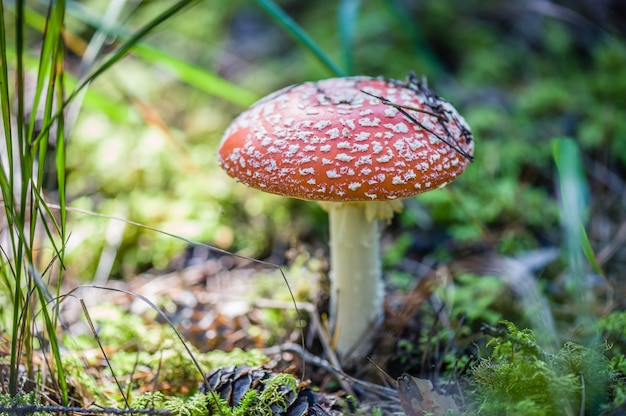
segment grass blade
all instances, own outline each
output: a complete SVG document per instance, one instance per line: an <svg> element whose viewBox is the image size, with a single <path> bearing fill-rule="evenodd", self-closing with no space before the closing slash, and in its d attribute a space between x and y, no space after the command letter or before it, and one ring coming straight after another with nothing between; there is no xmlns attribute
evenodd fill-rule
<svg viewBox="0 0 626 416"><path fill-rule="evenodd" d="M46 26L43 36L44 42L40 59L40 65L31 118L28 129L28 139L32 137L35 130L35 123L40 97L45 97L43 119L43 126L52 126L56 102L63 102L63 90L64 52L63 35L65 20L65 10L66 4L65 0L60 0L51 4ZM54 247L56 258L63 259L62 254L56 247L55 241L57 237L47 225L47 220L46 216L47 206L38 196L43 194L44 178L48 162L47 156L49 143L53 141L64 150L64 120L62 115L56 119L56 137L52 138L50 129L45 129L32 144L32 153L38 148L38 163L32 162L30 169L37 168L37 177L31 192L31 209L30 234L29 241L34 242L36 237L37 223L43 223L47 239ZM62 402L65 406L69 400L69 395L65 372L61 358L60 346L56 334L57 317L55 313L48 310L47 302L49 295L47 287L40 285L35 285L42 303L41 309L48 341L55 365L56 373L56 380ZM43 284L43 279L37 275L32 254L32 247L29 247L29 269L32 282L38 278ZM64 196L60 196L62 203L61 216L65 215ZM66 173L63 169L56 176L61 176ZM64 221L61 225L61 234L64 230ZM59 287L61 279L61 273L59 279Z"/></svg>
<svg viewBox="0 0 626 416"><path fill-rule="evenodd" d="M98 21L99 24L96 28L97 30L91 38L83 54L78 71L78 75L81 79L88 76L94 66L100 57L107 41L108 35L106 28L110 27L116 24L127 2L126 0L116 0L110 2L102 16ZM70 12L76 8L69 8L69 12L82 20L82 15L78 15Z"/></svg>
<svg viewBox="0 0 626 416"><path fill-rule="evenodd" d="M9 90L9 82L7 66L8 58L7 54L6 31L5 25L4 6L0 10L0 111L2 118L2 131L5 142L4 143L7 152L6 169L5 168L5 163L0 157L0 186L2 193L5 209L11 209L6 205L9 200L9 195L5 193L9 188L10 179L8 175L13 171L12 128L10 109ZM7 220L11 216L7 214Z"/></svg>
<svg viewBox="0 0 626 416"><path fill-rule="evenodd" d="M61 115L61 113L92 81L105 72L133 49L143 37L186 7L200 0L182 0L175 4L145 25L135 33L129 36L127 40L98 68L90 75L84 79L76 86L72 92L62 103L56 114L52 118L49 123L44 126L39 136L35 140L40 140L43 135L48 133L52 123L56 121ZM40 26L42 22L38 17L37 13L29 9L29 22L34 26ZM18 7L22 6L22 2L17 2Z"/></svg>
<svg viewBox="0 0 626 416"><path fill-rule="evenodd" d="M4 6L0 10L0 110L2 117L3 134L6 145L6 150L9 154L7 160L9 171L12 171L12 146L10 146L12 134L11 130L9 96L9 82L7 66L7 50L5 21L4 10ZM7 180L6 173L3 168L0 174L4 180Z"/></svg>
<svg viewBox="0 0 626 416"><path fill-rule="evenodd" d="M359 9L361 4L361 0L342 0L339 5L338 14L338 25L341 49L344 60L344 67L348 74L354 74L354 69L353 55L355 32L356 34L356 24L358 17Z"/></svg>
<svg viewBox="0 0 626 416"><path fill-rule="evenodd" d="M133 52L142 59L160 66L180 79L197 89L246 108L258 100L258 96L206 70L144 43L137 43ZM89 11L76 5L70 9L70 13L98 29L101 33L123 39L128 39L132 36L122 28L111 24L104 26L96 16L92 16Z"/></svg>
<svg viewBox="0 0 626 416"><path fill-rule="evenodd" d="M330 58L313 40L297 23L271 0L256 0L257 4L281 27L300 44L307 49L331 72L337 76L346 76L346 72L336 65Z"/></svg>
<svg viewBox="0 0 626 416"><path fill-rule="evenodd" d="M196 66L174 57L160 50L144 44L138 44L134 52L135 54L145 60L160 66L176 76L181 80L207 93L226 100L246 108L259 99L259 97L245 89L235 85L214 74Z"/></svg>
<svg viewBox="0 0 626 416"><path fill-rule="evenodd" d="M165 52L143 43L137 43L134 50L135 54L145 60L156 64L177 76L181 80L198 89L241 106L246 107L256 101L259 97L217 75ZM122 28L113 24L103 26L98 16L94 16L84 7L79 4L73 4L73 7L69 8L69 13L106 34L121 39L129 39L132 35Z"/></svg>
<svg viewBox="0 0 626 416"><path fill-rule="evenodd" d="M568 138L558 138L553 141L553 155L558 172L561 220L563 231L565 254L568 266L569 272L567 289L580 309L579 322L582 328L591 328L592 308L591 289L585 275L584 258L587 251L584 247L591 247L584 230L584 224L588 214L588 191L584 173L582 161L577 143L573 140Z"/></svg>
<svg viewBox="0 0 626 416"><path fill-rule="evenodd" d="M10 367L9 382L9 394L16 395L18 388L18 369L22 354L22 342L26 338L29 328L23 319L22 311L27 310L22 292L23 276L22 257L24 246L23 232L24 228L24 198L20 197L20 205L15 204L16 194L16 172L23 169L15 167L14 142L17 143L18 158L22 159L22 152L24 140L23 127L22 123L24 112L24 82L23 59L24 45L23 4L18 4L15 11L16 51L15 68L16 76L17 115L16 130L17 136L12 136L12 132L9 130L10 141L6 144L11 167L8 173L9 179L7 183L7 189L3 191L7 198L8 203L5 207L8 223L8 231L11 241L14 265L11 270L14 271L13 306ZM24 185L20 193L25 196ZM21 232L21 236L15 235Z"/></svg>
<svg viewBox="0 0 626 416"><path fill-rule="evenodd" d="M146 61L160 66L190 85L197 89L240 106L246 107L258 100L258 96L205 69L192 64L163 51L143 43L136 42L134 48L133 53ZM112 23L104 25L99 17L94 15L86 8L78 4L74 3L68 7L67 13L93 27L105 35L128 41L133 35L122 28ZM85 100L105 112L110 117L116 120L124 120L127 115L127 111L119 106L119 103L108 100L106 96L91 90L87 90ZM27 24L39 31L43 31L45 20L35 9L26 9ZM78 81L66 73L66 78L70 87L72 83L74 90L83 89L97 76L93 74L87 82L89 75L82 74L83 78ZM88 58L91 62L90 69L94 65L95 57Z"/></svg>
<svg viewBox="0 0 626 416"><path fill-rule="evenodd" d="M81 90L125 56L150 32L158 26L172 17L186 7L194 3L198 2L198 0L183 0L178 2L142 27L127 40L97 69L78 86L67 99L64 103L64 108Z"/></svg>
<svg viewBox="0 0 626 416"><path fill-rule="evenodd" d="M585 220L587 213L587 198L589 191L584 176L584 171L579 149L577 145L573 140L561 138L562 139L556 139L553 145L555 160L561 177L571 178L572 183L568 185L561 182L561 193L564 194L563 200L569 203L573 203L578 214L571 212L572 208L565 209L571 217L567 217L566 221L572 229L579 229L575 234L575 238L579 243L582 251L585 257L595 272L604 277L608 282L608 277L597 260L585 229Z"/></svg>

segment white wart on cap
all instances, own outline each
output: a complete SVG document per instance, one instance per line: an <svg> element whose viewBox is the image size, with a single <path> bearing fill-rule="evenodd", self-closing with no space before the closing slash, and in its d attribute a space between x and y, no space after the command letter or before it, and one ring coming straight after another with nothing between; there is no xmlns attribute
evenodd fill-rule
<svg viewBox="0 0 626 416"><path fill-rule="evenodd" d="M407 197L446 185L460 175L472 159L474 144L468 124L449 103L436 96L412 75L407 82L367 77L335 78L288 87L266 97L238 116L224 133L218 153L220 164L229 175L250 186L268 192L302 199L322 201L387 201Z"/></svg>

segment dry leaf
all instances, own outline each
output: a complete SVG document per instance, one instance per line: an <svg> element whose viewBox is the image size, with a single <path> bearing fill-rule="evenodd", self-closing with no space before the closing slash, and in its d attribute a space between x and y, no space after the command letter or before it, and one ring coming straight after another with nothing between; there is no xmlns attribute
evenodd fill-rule
<svg viewBox="0 0 626 416"><path fill-rule="evenodd" d="M442 395L435 391L430 380L416 378L404 373L397 380L398 388L398 394L403 408L407 416L422 416L428 413L443 414L450 410L458 412L458 408L452 398L448 396Z"/></svg>

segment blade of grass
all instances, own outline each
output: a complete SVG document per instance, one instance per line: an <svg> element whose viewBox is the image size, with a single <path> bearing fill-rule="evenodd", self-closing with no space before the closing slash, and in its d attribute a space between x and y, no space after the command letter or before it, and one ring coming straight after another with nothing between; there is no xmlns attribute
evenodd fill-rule
<svg viewBox="0 0 626 416"><path fill-rule="evenodd" d="M87 88L86 90L84 104L98 110L115 122L123 123L128 121L130 115L127 107L120 105L119 100L109 96L102 92ZM79 82L77 78L68 73L63 73L64 85L70 90L76 88ZM37 68L39 64L39 59L35 59L31 56L24 56L25 67L30 70ZM6 52L8 61L15 60L15 50L8 46Z"/></svg>
<svg viewBox="0 0 626 416"><path fill-rule="evenodd" d="M353 74L354 70L353 54L355 33L359 10L361 4L361 0L341 0L338 10L338 25L341 49L344 60L344 67L348 74Z"/></svg>
<svg viewBox="0 0 626 416"><path fill-rule="evenodd" d="M149 33L157 27L178 13L183 9L200 0L181 0L142 27L120 46L112 55L72 92L64 104L63 108L87 85L107 70L125 56Z"/></svg>
<svg viewBox="0 0 626 416"><path fill-rule="evenodd" d="M127 393L125 394L121 384L118 377L116 376L115 371L107 355L106 350L100 341L98 334L98 332L85 303L83 299L80 299L80 302L83 313L91 331L96 340L102 354L116 385L117 385L119 391L123 398L125 405L125 409L129 409L130 405L128 400L129 394Z"/></svg>
<svg viewBox="0 0 626 416"><path fill-rule="evenodd" d="M346 76L346 72L336 65L330 58L313 40L296 22L271 0L254 0L269 16L295 40L311 53L333 74L341 77Z"/></svg>
<svg viewBox="0 0 626 416"><path fill-rule="evenodd" d="M247 107L259 99L257 95L226 80L213 73L146 44L137 42L133 53L145 60L160 66L190 85L197 89L240 106ZM74 17L81 20L104 34L123 40L128 40L132 36L129 32L114 24L104 25L98 17L93 15L87 8L76 3L71 3L68 7L68 13ZM119 103L115 102L100 94L87 90L86 101L103 110L110 116L118 120L124 120L127 112L120 108ZM26 8L27 24L42 32L45 20L36 10ZM73 85L75 90L80 88L85 89L85 77L80 82L66 74L69 88Z"/></svg>
<svg viewBox="0 0 626 416"><path fill-rule="evenodd" d="M66 192L66 158L65 135L65 123L63 118L61 117L58 124L55 160L58 202L60 207L60 219L58 227L59 235L62 242L61 249L54 248L61 262L62 270L64 267L63 262L65 251L65 242L67 237L66 232L67 211ZM61 102L64 95L62 87L58 90L58 101ZM61 72L59 85L63 86L63 74ZM48 210L49 218L54 218ZM59 291L62 285L57 285ZM47 209L47 204L43 206Z"/></svg>
<svg viewBox="0 0 626 416"><path fill-rule="evenodd" d="M29 104L31 112L27 128L27 137L29 141L33 138L39 119L45 126L49 121L54 110L54 104L57 94L60 89L59 77L62 72L63 62L62 29L64 22L64 1L59 1L49 11L47 22L43 35L43 42L38 62L37 75L33 96L33 101ZM41 217L41 205L37 200L37 195L41 193L46 169L46 163L48 148L48 144L51 140L49 129L38 143L29 143L24 153L23 162L23 182L27 177L30 182L28 189L28 194L30 217L30 230L28 241L34 242L39 217ZM36 170L36 175L32 180L26 175ZM49 241L54 241L54 236L47 232ZM30 250L28 258L30 262L34 261ZM43 111L38 111L43 97Z"/></svg>
<svg viewBox="0 0 626 416"><path fill-rule="evenodd" d="M31 105L31 114L28 126L27 137L29 141L33 139L38 118L44 126L49 124L54 110L57 90L61 87L58 83L59 73L62 69L63 64L62 29L64 18L64 2L62 1L50 10L43 36L43 44L40 53L36 84ZM37 174L33 184L33 191L40 191L44 180L45 166L48 145L52 140L49 129L45 130L38 142L29 143L29 148L27 152L31 157L36 157L39 162L29 161L30 166L24 166L30 171L36 168ZM30 239L34 239L36 221L31 221L31 230ZM43 111L39 111L42 98L43 100ZM36 206L35 201L31 199L31 203Z"/></svg>
<svg viewBox="0 0 626 416"><path fill-rule="evenodd" d="M570 201L580 206L579 211L581 211L578 217L568 218L567 220L572 228L577 227L578 231L576 235L583 253L585 257L595 272L604 278L610 284L612 284L596 258L595 252L592 247L585 229L584 218L587 204L586 199L589 192L587 186L584 176L582 164L582 159L577 145L573 140L562 138L555 141L553 146L555 160L560 174L572 177L575 183L571 184L568 189L578 189L578 195L569 197ZM569 195L573 192L561 190Z"/></svg>
<svg viewBox="0 0 626 416"><path fill-rule="evenodd" d="M61 244L59 249L55 243L56 237L60 237L61 241L65 241L65 221L66 217L65 186L65 165L64 161L65 147L65 118L62 116L57 119L54 140L56 152L54 165L56 169L57 191L60 208L60 221L58 225L47 206L43 197L44 175L48 167L46 163L48 159L48 144L51 140L49 133L44 135L39 144L39 151L38 178L36 184L36 191L33 196L49 241L52 245L56 257L63 263L63 253L65 244ZM46 43L50 38L52 46L49 57L43 54L39 61L50 60L50 71L47 82L48 88L46 99L46 104L43 117L43 124L47 125L53 117L55 109L55 103L63 102L64 96L64 61L65 57L63 39L65 16L65 1L58 1L50 17L44 37ZM46 218L52 219L55 227L55 235L53 235ZM30 237L35 238L34 226ZM59 278L59 289L61 275ZM40 94L39 89L36 95Z"/></svg>
<svg viewBox="0 0 626 416"><path fill-rule="evenodd" d="M160 50L145 44L138 44L134 52L138 56L163 68L176 76L181 80L209 94L229 101L246 108L259 99L259 97L245 89L235 85L214 74L196 66L174 57Z"/></svg>
<svg viewBox="0 0 626 416"><path fill-rule="evenodd" d="M98 20L99 25L96 27L96 31L90 40L84 53L81 60L78 72L80 78L84 78L89 74L100 57L104 46L107 41L108 34L106 28L113 26L120 16L123 9L127 2L126 0L115 0L110 2L101 19ZM72 9L74 8L70 8L70 14Z"/></svg>
<svg viewBox="0 0 626 416"><path fill-rule="evenodd" d="M595 253L592 247L585 229L583 224L581 224L581 241L583 253L594 270L597 273L613 286L612 282L610 280L606 274L597 260Z"/></svg>
<svg viewBox="0 0 626 416"><path fill-rule="evenodd" d="M115 52L88 77L77 85L77 86L63 102L55 115L49 124L43 127L39 137L49 128L51 123L55 121L62 113L62 112L81 92L85 88L94 80L105 72L137 46L144 37L158 26L175 15L184 8L189 6L194 3L200 0L182 0L174 5L146 24L121 45Z"/></svg>
<svg viewBox="0 0 626 416"><path fill-rule="evenodd" d="M195 88L238 105L246 107L260 98L254 94L206 70L144 43L137 43L134 53L143 59L161 66ZM69 13L102 32L120 39L129 39L132 35L122 28L112 24L104 27L98 17L92 15L87 8L77 3L73 3L73 7L69 8Z"/></svg>
<svg viewBox="0 0 626 416"><path fill-rule="evenodd" d="M568 284L566 288L575 301L580 311L577 315L581 328L590 328L592 316L592 291L585 277L584 259L586 252L585 247L591 246L584 231L584 224L587 217L587 205L588 191L579 149L575 141L569 138L558 138L553 140L553 155L558 173L560 196L560 204L561 222L564 234L564 240L565 254L568 266Z"/></svg>
<svg viewBox="0 0 626 416"><path fill-rule="evenodd" d="M91 38L84 51L78 70L78 79L83 80L92 70L97 61L101 55L108 35L103 31L98 29ZM68 107L65 119L66 132L68 136L76 121L81 108L85 99L86 94L89 89L85 88L74 100ZM102 17L102 22L105 27L115 23L118 19L123 9L126 4L126 0L112 0L108 5Z"/></svg>
<svg viewBox="0 0 626 416"><path fill-rule="evenodd" d="M13 269L15 273L15 283L13 295L13 314L12 318L13 328L11 335L11 349L9 383L9 393L14 396L18 391L19 364L21 360L22 342L29 327L20 318L26 307L22 298L22 287L23 273L22 262L24 221L25 205L21 198L20 208L16 207L15 200L16 169L14 164L9 172L9 178L7 190L7 196L10 201L10 210L6 211L11 220L9 232L15 265ZM7 148L13 148L13 140L17 143L18 158L22 159L24 136L23 126L22 122L24 113L24 84L23 61L24 44L23 5L18 3L15 13L16 48L15 75L16 79L17 113L16 132L18 137L12 138ZM24 186L22 186L21 195L25 195ZM21 236L15 235L21 231ZM23 170L20 165L19 171Z"/></svg>
<svg viewBox="0 0 626 416"><path fill-rule="evenodd" d="M7 64L8 60L7 54L6 31L5 25L4 6L0 10L0 109L2 117L3 134L8 155L7 161L9 173L13 169L12 157L12 148L11 144L12 134L12 128L10 118L9 83ZM0 180L2 180L2 184L8 183L8 178L4 169L0 170ZM3 191L6 188L2 186ZM1 158L0 163L2 163Z"/></svg>
<svg viewBox="0 0 626 416"><path fill-rule="evenodd" d="M44 228L48 241L54 246L56 258L63 259L62 253L56 247L55 243L56 237L47 225L47 219L45 214L47 207L37 196L43 193L44 175L46 171L48 147L51 140L50 129L45 129L32 144L32 151L27 152L33 155L36 150L38 163L32 160L27 168L31 170L37 169L37 178L30 188L30 208L31 212L29 240L31 244L28 257L31 280L42 284L35 284L39 297L42 301L42 313L47 339L50 344L49 350L52 354L56 372L56 382L63 405L67 405L69 400L69 393L62 361L59 342L56 333L57 317L55 313L51 314L47 307L49 292L34 267L33 248L38 224L46 224ZM67 3L63 0L59 0L51 4L48 15L47 22L43 35L44 40L40 58L40 64L28 132L28 140L32 138L39 106L39 97L45 97L42 121L44 126L53 125L52 119L55 111L55 101L63 102L63 78L64 56L63 34L65 21L65 8ZM64 141L63 129L64 125L64 118L62 113L56 120L56 135L55 140L57 146ZM65 214L65 206L64 197L60 196L62 218ZM65 231L63 220L61 226L61 232ZM63 169L57 176L66 174ZM60 287L62 274L58 277Z"/></svg>
<svg viewBox="0 0 626 416"><path fill-rule="evenodd" d="M40 310L43 316L43 320L46 330L48 343L49 341L49 351L52 353L55 365L56 375L56 382L61 394L62 404L66 406L69 402L69 392L62 359L61 354L61 349L59 341L56 335L56 321L49 313L47 299L48 296L45 295L47 288L45 285L36 285L36 286L42 297L41 302L42 306ZM35 277L36 271L31 264L30 269L33 280L37 279L43 283L43 278L40 276Z"/></svg>
<svg viewBox="0 0 626 416"><path fill-rule="evenodd" d="M0 157L0 186L4 203L3 206L6 212L7 220L10 224L12 216L10 212L12 210L8 191L11 180L9 176L14 168L13 162L12 129L9 93L8 63L4 7L0 8L0 110L2 118L2 129L7 156L7 167L4 166L4 161Z"/></svg>

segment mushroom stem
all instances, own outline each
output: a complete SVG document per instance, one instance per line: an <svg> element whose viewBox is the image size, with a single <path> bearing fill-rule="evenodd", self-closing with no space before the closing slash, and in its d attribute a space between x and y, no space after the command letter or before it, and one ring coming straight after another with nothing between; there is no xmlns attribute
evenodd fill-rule
<svg viewBox="0 0 626 416"><path fill-rule="evenodd" d="M381 274L379 237L380 233L379 219L368 220L363 205L358 203L344 203L329 210L330 233L331 281L330 310L331 326L336 342L336 350L340 357L345 357L358 347L367 335L383 316L384 291Z"/></svg>
<svg viewBox="0 0 626 416"><path fill-rule="evenodd" d="M402 206L397 200L395 204L384 203L380 205L381 210L371 210L373 202L331 203L327 202L322 204L329 213L330 231L331 279L330 309L331 329L336 340L336 351L344 360L350 356L354 358L360 354L358 347L367 348L368 341L373 329L383 317L384 290L381 273L380 242L381 217L388 218Z"/></svg>

